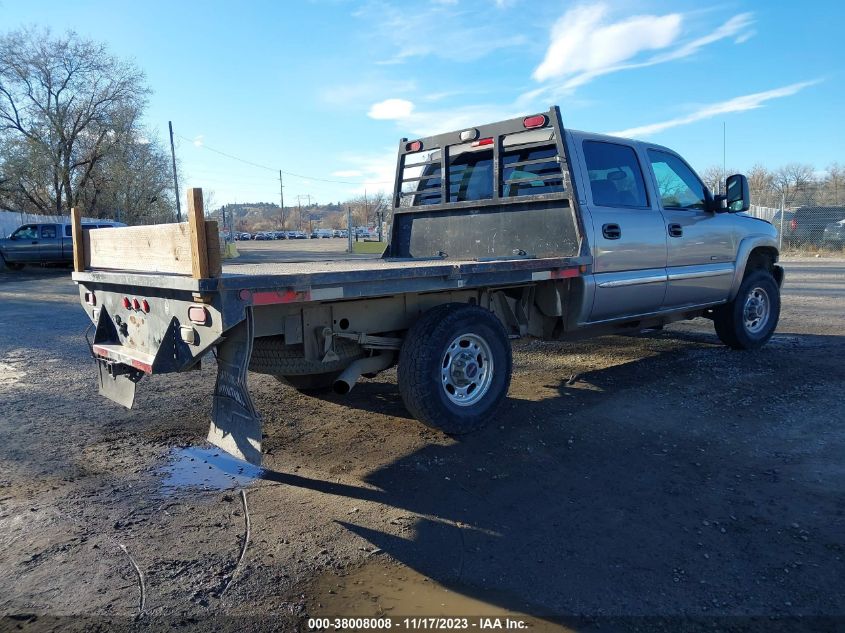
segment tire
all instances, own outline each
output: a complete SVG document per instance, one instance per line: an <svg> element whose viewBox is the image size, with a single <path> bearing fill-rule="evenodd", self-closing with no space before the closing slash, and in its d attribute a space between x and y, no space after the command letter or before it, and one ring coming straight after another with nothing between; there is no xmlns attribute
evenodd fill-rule
<svg viewBox="0 0 845 633"><path fill-rule="evenodd" d="M512 354L507 332L501 322L492 312L474 305L453 303L439 306L423 314L409 331L401 348L398 367L398 380L400 393L407 410L422 423L453 435L462 435L479 429L492 419L508 392L512 369Z"/></svg>
<svg viewBox="0 0 845 633"><path fill-rule="evenodd" d="M19 271L24 268L24 264L20 263L8 262L0 254L0 269L4 267L12 271Z"/></svg>
<svg viewBox="0 0 845 633"><path fill-rule="evenodd" d="M734 349L743 350L758 349L769 340L777 327L780 311L780 291L777 283L769 271L765 269L754 269L748 273L742 282L736 296L733 301L717 308L714 312L714 323L717 335L724 344Z"/></svg>
<svg viewBox="0 0 845 633"><path fill-rule="evenodd" d="M363 356L364 352L360 346L350 340L340 339L334 339L334 350L339 360L326 363L317 360L305 359L303 345L285 346L283 336L273 336L256 338L253 345L253 351L249 366L249 370L253 372L287 377L337 373L341 372L350 362Z"/></svg>

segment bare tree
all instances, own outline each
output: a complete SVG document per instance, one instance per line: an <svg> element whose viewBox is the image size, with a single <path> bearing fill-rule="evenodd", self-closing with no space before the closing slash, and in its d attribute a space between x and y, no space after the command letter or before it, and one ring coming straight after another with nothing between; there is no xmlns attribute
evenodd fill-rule
<svg viewBox="0 0 845 633"><path fill-rule="evenodd" d="M811 204L814 192L815 176L813 167L807 164L791 163L778 169L773 176L774 190L782 196L786 206L793 206L797 204Z"/></svg>
<svg viewBox="0 0 845 633"><path fill-rule="evenodd" d="M764 206L778 206L780 202L779 196L774 201L774 179L773 175L770 171L760 164L756 164L747 172L747 177L749 185L749 191L752 202L757 205Z"/></svg>
<svg viewBox="0 0 845 633"><path fill-rule="evenodd" d="M823 181L823 186L824 190L823 194L825 204L836 206L842 205L845 200L845 169L839 164L835 162L826 167L826 175Z"/></svg>
<svg viewBox="0 0 845 633"><path fill-rule="evenodd" d="M4 180L10 182L16 198L25 201L34 210L46 213L61 213L78 204L96 177L98 167L122 145L135 140L139 135L138 121L148 93L141 72L132 65L111 56L103 45L84 39L72 32L55 38L45 29L27 28L0 36L0 141L10 149L3 163Z"/></svg>
<svg viewBox="0 0 845 633"><path fill-rule="evenodd" d="M724 172L722 166L712 165L699 172L699 175L712 194L718 194L723 191Z"/></svg>

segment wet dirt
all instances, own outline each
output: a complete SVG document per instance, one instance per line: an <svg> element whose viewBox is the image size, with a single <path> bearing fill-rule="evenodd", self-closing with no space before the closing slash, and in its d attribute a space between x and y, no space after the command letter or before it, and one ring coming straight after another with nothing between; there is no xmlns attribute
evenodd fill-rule
<svg viewBox="0 0 845 633"><path fill-rule="evenodd" d="M468 595L466 586L453 590L407 567L395 564L377 553L372 561L344 575L329 573L321 576L312 584L308 606L309 618L334 620L338 618L377 618L390 617L398 628L412 628L406 621L435 616L449 619L459 628L467 620L467 628L478 628L482 621L490 622L491 628L507 629L510 621L510 627L542 632L561 633L573 631L568 627L514 610L504 609L498 605L504 599L493 591L481 592ZM526 609L536 608L536 605L525 604Z"/></svg>
<svg viewBox="0 0 845 633"><path fill-rule="evenodd" d="M845 408L841 394L845 378L845 261L788 262L780 331L759 353L735 353L720 345L709 322L696 320L638 337L616 336L566 344L523 340L514 344L514 379L501 413L487 428L468 437L452 438L418 424L402 407L393 370L361 383L346 397L312 398L257 374L249 377L253 398L265 421L264 464L260 474L217 459L204 439L215 368L211 361L198 372L146 378L139 384L136 408L129 411L101 399L82 333L87 325L75 288L62 272L0 273L0 535L0 615L0 629L51 630L118 630L178 625L184 630L300 630L320 605L334 605L336 586L358 570L418 592L418 575L451 593L498 609L585 631L582 618L635 618L600 630L643 630L641 617L828 618L845 614L842 580L845 575ZM238 565L246 534L241 487L246 488L252 532L242 564ZM411 609L374 579L369 592ZM139 616L139 582L130 555L144 575L146 602ZM439 589L423 599L434 609Z"/></svg>
<svg viewBox="0 0 845 633"><path fill-rule="evenodd" d="M161 478L160 492L166 496L173 496L193 490L209 491L214 490L229 490L248 486L262 478L263 469L231 456L214 447L187 446L174 448L168 457L167 462L159 471Z"/></svg>

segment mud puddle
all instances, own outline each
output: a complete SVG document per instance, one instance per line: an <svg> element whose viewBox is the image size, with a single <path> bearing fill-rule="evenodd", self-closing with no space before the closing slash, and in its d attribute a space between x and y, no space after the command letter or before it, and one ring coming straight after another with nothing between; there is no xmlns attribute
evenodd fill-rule
<svg viewBox="0 0 845 633"><path fill-rule="evenodd" d="M217 448L194 446L173 448L167 463L159 470L162 477L160 489L162 493L170 495L183 490L224 490L244 487L260 479L264 473L263 469L233 457Z"/></svg>
<svg viewBox="0 0 845 633"><path fill-rule="evenodd" d="M559 633L573 631L559 624L500 606L513 600L477 588L451 589L403 565L392 563L384 559L375 559L362 567L342 576L333 573L325 574L317 579L309 592L308 605L309 618L379 618L390 617L397 628L421 628L405 623L405 619L439 617L468 619L466 628L470 630L487 628L500 629L518 629ZM500 626L495 626L498 619Z"/></svg>

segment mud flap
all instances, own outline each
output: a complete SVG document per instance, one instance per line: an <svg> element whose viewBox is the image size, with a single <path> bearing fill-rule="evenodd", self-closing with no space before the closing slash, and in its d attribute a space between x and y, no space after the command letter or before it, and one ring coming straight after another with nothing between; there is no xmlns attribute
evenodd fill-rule
<svg viewBox="0 0 845 633"><path fill-rule="evenodd" d="M133 406L136 388L136 384L142 376L141 372L131 370L125 373L118 373L114 371L115 365L111 365L104 361L98 360L97 364L99 381L99 394L106 397L119 404L129 409Z"/></svg>
<svg viewBox="0 0 845 633"><path fill-rule="evenodd" d="M262 457L261 452L262 426L261 419L252 402L247 385L247 373L253 345L254 329L252 309L246 307L246 319L226 333L226 337L217 347L217 373L208 441L234 456L260 466Z"/></svg>

